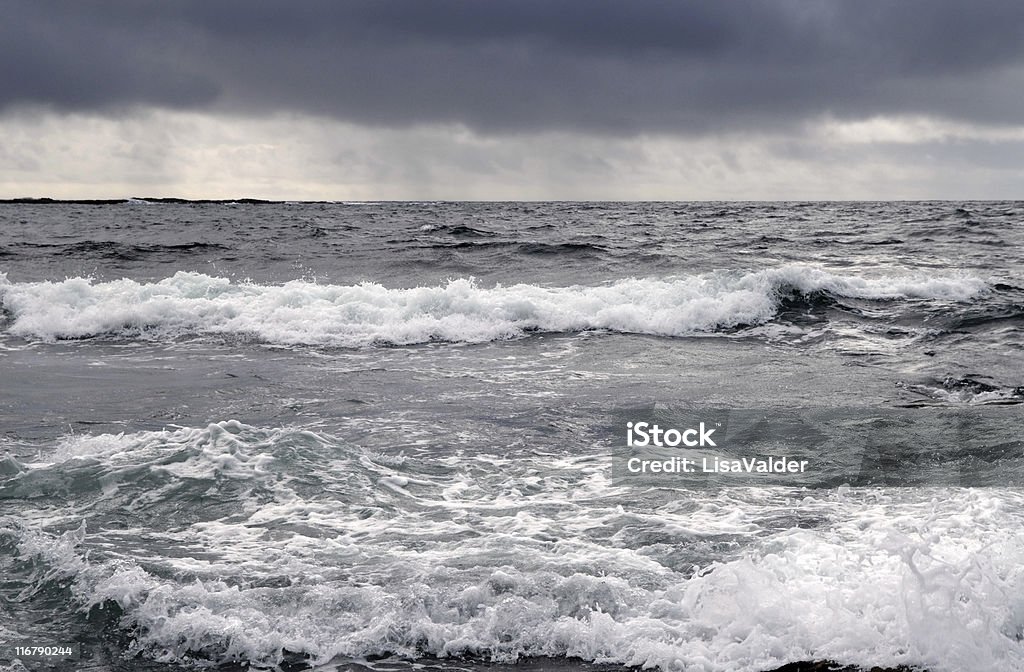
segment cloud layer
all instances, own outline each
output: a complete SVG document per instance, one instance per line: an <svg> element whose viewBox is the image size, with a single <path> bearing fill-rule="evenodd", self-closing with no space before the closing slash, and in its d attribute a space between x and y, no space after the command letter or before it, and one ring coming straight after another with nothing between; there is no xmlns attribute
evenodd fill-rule
<svg viewBox="0 0 1024 672"><path fill-rule="evenodd" d="M59 3L9 0L0 27L0 196L124 197L128 195L334 199L646 199L1015 198L1024 178L1024 4L1016 0L507 0L174 0L88 0Z"/></svg>
<svg viewBox="0 0 1024 672"><path fill-rule="evenodd" d="M916 119L818 123L794 133L758 134L745 133L706 137L659 135L612 137L553 131L490 137L459 126L437 125L384 129L296 114L252 118L168 110L138 110L131 115L115 118L91 113L10 115L0 123L0 195L9 197L110 198L161 196L196 198L256 197L285 200L433 200L438 199L525 200L692 200L1005 198L1016 194L1024 180L1024 129L975 127Z"/></svg>
<svg viewBox="0 0 1024 672"><path fill-rule="evenodd" d="M57 4L17 0L8 4L0 32L0 109L30 102L68 111L109 111L132 105L251 114L288 110L373 125L460 124L485 133L554 130L624 135L647 132L687 134L736 129L769 129L824 114L851 119L882 115L928 115L979 123L1013 123L1024 115L1024 4L1013 0L848 0L814 1L524 0L485 3L475 0L305 0L301 3L240 0L183 0L171 3L106 0Z"/></svg>

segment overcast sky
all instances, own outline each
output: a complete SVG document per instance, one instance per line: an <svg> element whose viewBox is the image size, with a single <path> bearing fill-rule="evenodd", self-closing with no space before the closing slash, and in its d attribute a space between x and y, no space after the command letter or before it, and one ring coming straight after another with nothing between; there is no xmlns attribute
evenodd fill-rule
<svg viewBox="0 0 1024 672"><path fill-rule="evenodd" d="M63 2L5 0L0 33L0 197L37 196L72 197L174 196L201 198L362 199L787 199L1016 198L1024 196L1024 6L1020 0L706 0L366 0L84 0Z"/></svg>

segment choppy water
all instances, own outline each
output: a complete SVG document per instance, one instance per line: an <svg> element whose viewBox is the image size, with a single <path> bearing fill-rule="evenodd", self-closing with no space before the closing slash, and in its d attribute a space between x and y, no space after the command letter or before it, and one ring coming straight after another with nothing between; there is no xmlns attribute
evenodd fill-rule
<svg viewBox="0 0 1024 672"><path fill-rule="evenodd" d="M642 665L670 670L763 671L792 661L829 659L856 665L923 665L935 671L1024 669L1024 442L1024 203L609 204L160 204L132 202L114 204L0 204L0 642L81 643L82 659L56 663L55 670L178 670L207 665L478 669L515 663L530 669ZM633 408L689 406L776 411L839 409L890 431L888 479L797 487L759 486L691 488L629 484L613 478L610 454L624 441L621 418ZM984 418L983 432L955 434L951 452L905 428L932 417ZM865 447L855 440L794 446L837 464ZM923 455L961 479L914 478ZM4 671L39 667L0 651Z"/></svg>

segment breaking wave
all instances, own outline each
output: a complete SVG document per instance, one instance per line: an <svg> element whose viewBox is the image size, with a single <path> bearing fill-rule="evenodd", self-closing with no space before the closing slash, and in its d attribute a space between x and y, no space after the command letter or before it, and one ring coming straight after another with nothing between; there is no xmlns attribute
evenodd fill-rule
<svg viewBox="0 0 1024 672"><path fill-rule="evenodd" d="M409 658L476 656L506 662L545 655L673 670L752 672L811 657L861 665L921 665L936 672L1008 672L1024 665L1024 545L1014 535L1024 500L1014 491L951 489L899 500L884 491L848 489L788 496L762 489L657 505L644 512L627 512L614 505L575 506L584 478L555 459L486 473L483 479L514 479L519 498L514 507L491 496L473 497L474 479L462 472L418 474L402 461L386 462L347 448L329 436L284 429L264 430L229 421L203 428L70 438L43 462L28 465L5 486L11 489L34 479L71 482L78 471L98 469L106 486L78 495L112 506L128 506L192 514L169 529L147 532L63 524L63 534L47 532L27 521L0 517L0 547L32 567L23 595L61 585L74 607L107 613L135 653L163 662L244 663L267 669L298 658L316 666L335 659L393 654ZM652 554L654 531L682 548L716 534L745 539L749 550L695 567L665 563ZM310 466L290 463L298 453L341 452L352 469L362 466L367 477L351 484L340 464L321 470L338 481L303 493L295 482ZM761 527L798 502L802 511L829 520L827 525ZM236 493L232 507L211 513L209 503L240 482L255 489L247 495ZM531 495L526 490L538 467L548 470L560 487ZM554 541L542 531L562 524L580 532ZM198 481L204 501L174 486ZM154 491L144 474L157 475L165 485ZM131 549L148 543L152 551L135 556ZM638 525L650 530L647 536L628 536ZM600 529L615 530L614 537L587 534ZM606 483L597 501L616 494ZM428 510L441 507L445 513L431 519Z"/></svg>
<svg viewBox="0 0 1024 672"><path fill-rule="evenodd" d="M433 341L480 342L520 337L530 332L565 332L600 330L676 337L722 331L766 323L776 316L785 300L795 295L837 297L870 300L910 300L967 301L989 290L983 279L964 275L931 276L922 274L875 277L836 274L810 266L794 264L766 270L743 273L721 271L668 278L629 278L602 285L553 287L530 284L480 286L472 279L453 279L442 285L396 289L369 282L352 285L329 285L296 280L280 285L264 285L186 271L152 284L126 279L103 282L77 277L57 282L11 283L0 273L0 302L9 319L8 331L16 335L47 340L86 338L102 335L168 337L192 335L243 335L270 343L355 347L379 344L406 345Z"/></svg>

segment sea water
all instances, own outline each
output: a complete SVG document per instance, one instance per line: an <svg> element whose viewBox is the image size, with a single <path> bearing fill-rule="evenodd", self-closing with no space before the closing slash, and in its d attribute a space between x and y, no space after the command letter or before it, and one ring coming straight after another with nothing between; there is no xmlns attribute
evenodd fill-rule
<svg viewBox="0 0 1024 672"><path fill-rule="evenodd" d="M77 657L38 662L0 651L0 669L175 671L194 668L573 669L590 666L753 672L807 659L863 666L917 665L936 671L1024 670L1024 423L1024 205L1017 203L157 203L135 200L124 203L0 204L0 642L80 646ZM616 476L613 454L626 443L630 408L707 408L775 414L846 413L775 441L776 455L802 455L815 477L808 482L633 482ZM913 428L919 419L956 417L962 426L984 416L983 431L956 433L948 451ZM885 459L865 478L862 435L885 441ZM847 439L825 443L807 438L841 426Z"/></svg>

